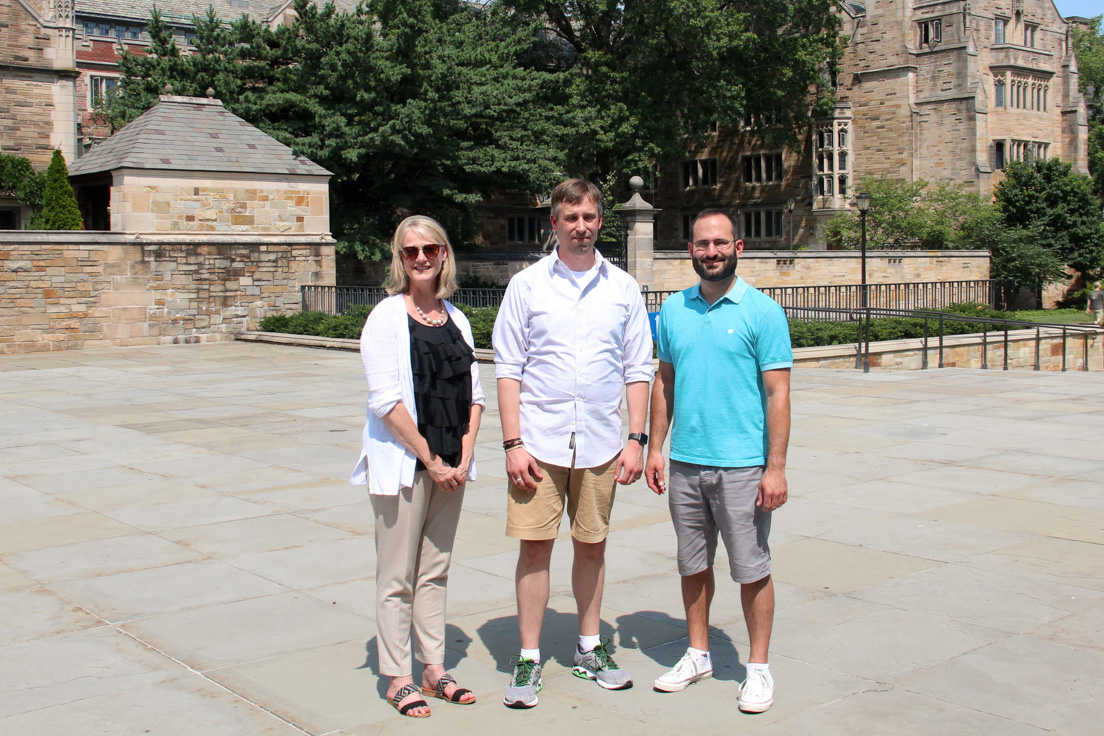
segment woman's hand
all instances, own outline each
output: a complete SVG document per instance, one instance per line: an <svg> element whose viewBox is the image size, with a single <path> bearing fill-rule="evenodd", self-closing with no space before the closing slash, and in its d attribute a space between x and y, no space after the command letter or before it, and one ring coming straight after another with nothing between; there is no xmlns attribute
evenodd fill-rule
<svg viewBox="0 0 1104 736"><path fill-rule="evenodd" d="M461 457L460 462L454 471L458 486L457 491L464 486L468 479L472 458L470 457Z"/></svg>
<svg viewBox="0 0 1104 736"><path fill-rule="evenodd" d="M426 468L433 482L447 492L454 492L458 490L459 484L457 478L456 469L450 466L435 454Z"/></svg>

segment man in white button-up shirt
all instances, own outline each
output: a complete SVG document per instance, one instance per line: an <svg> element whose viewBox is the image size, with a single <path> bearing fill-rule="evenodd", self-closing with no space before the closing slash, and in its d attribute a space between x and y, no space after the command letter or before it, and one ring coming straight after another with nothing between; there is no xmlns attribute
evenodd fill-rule
<svg viewBox="0 0 1104 736"><path fill-rule="evenodd" d="M603 258L594 247L602 222L601 193L592 183L572 179L556 187L551 196L551 220L559 242L553 253L511 279L493 333L498 394L509 487L507 535L521 540L516 582L521 649L504 703L511 707L534 707L541 686L539 640L549 593L549 562L566 500L574 546L572 580L579 616L579 640L573 673L611 690L632 687L631 677L614 663L599 635L605 544L616 483L631 484L643 474L646 412L652 369L652 338L638 283ZM621 392L625 391L629 412L629 441L622 443Z"/></svg>

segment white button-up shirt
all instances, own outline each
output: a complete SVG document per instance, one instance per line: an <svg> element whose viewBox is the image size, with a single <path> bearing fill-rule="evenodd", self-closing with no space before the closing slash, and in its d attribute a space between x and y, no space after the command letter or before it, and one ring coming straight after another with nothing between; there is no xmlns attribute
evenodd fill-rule
<svg viewBox="0 0 1104 736"><path fill-rule="evenodd" d="M530 454L544 463L567 467L593 468L614 458L622 448L621 400L625 384L652 380L652 338L643 300L637 282L596 252L596 266L577 279L558 257L558 250L511 278L493 330L496 377L520 381L520 433Z"/></svg>

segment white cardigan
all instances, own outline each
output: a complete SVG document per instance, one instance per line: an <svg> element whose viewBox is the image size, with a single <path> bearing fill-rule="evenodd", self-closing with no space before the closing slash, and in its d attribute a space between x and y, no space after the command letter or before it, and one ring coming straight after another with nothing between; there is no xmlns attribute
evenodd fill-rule
<svg viewBox="0 0 1104 736"><path fill-rule="evenodd" d="M410 351L410 331L403 295L398 294L381 301L370 313L361 334L360 349L368 385L367 418L362 437L362 453L349 482L356 485L368 485L370 495L398 495L401 489L413 485L417 458L390 432L383 419L401 401L417 424ZM470 325L465 315L448 301L443 301L450 319L454 320L468 345L474 348L474 341ZM485 406L485 398L480 384L478 364L473 362L471 369L472 403ZM476 465L473 457L468 476L469 481L476 481Z"/></svg>

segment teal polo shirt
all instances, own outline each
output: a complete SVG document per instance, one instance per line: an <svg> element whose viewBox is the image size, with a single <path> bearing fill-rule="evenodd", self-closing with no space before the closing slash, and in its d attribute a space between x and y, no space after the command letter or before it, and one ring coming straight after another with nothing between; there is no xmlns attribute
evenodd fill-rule
<svg viewBox="0 0 1104 736"><path fill-rule="evenodd" d="M787 319L782 308L773 300L738 277L727 294L710 306L701 295L699 285L670 296L661 307L657 325L658 359L674 366L675 375L670 457L683 462L720 467L747 467L765 464L768 452L768 437L766 429L766 395L761 372L792 367L793 357Z"/></svg>

